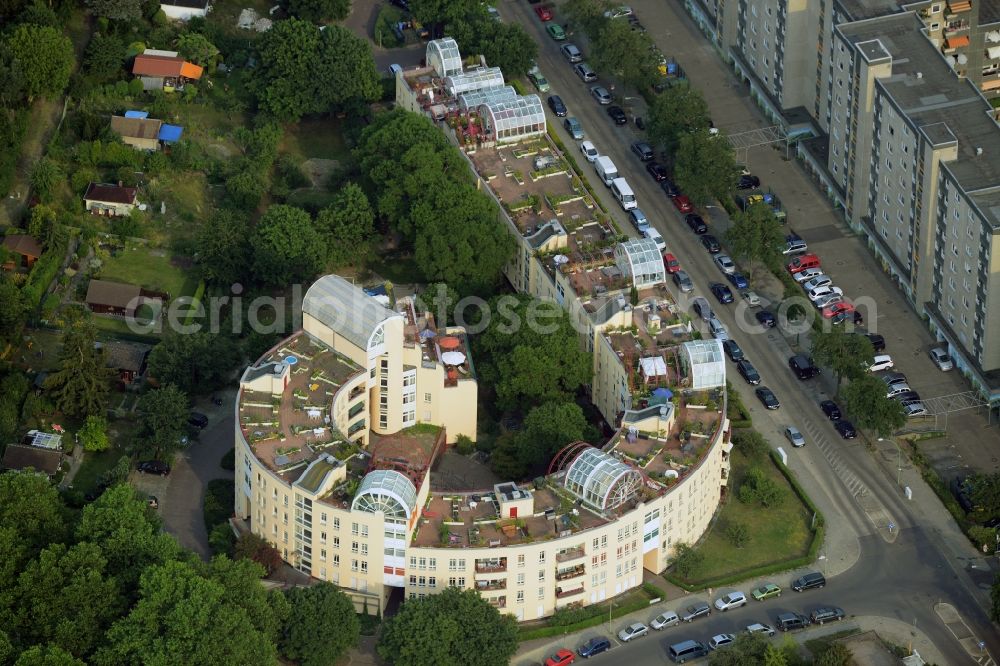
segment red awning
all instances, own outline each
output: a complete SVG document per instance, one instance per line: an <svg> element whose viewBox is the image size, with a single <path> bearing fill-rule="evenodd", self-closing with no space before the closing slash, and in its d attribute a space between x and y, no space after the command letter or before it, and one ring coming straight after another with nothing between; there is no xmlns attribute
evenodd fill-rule
<svg viewBox="0 0 1000 666"><path fill-rule="evenodd" d="M970 44L970 40L969 36L964 35L962 36L954 37L946 39L946 47L949 49L959 48L968 46Z"/></svg>
<svg viewBox="0 0 1000 666"><path fill-rule="evenodd" d="M951 13L959 13L969 11L971 10L972 6L971 0L957 0L948 3L948 8Z"/></svg>

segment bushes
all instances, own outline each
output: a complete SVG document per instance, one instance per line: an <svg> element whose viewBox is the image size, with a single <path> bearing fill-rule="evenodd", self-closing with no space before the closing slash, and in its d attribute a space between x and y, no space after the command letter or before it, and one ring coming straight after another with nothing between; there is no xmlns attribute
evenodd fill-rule
<svg viewBox="0 0 1000 666"><path fill-rule="evenodd" d="M209 482L206 491L203 508L203 513L206 529L210 534L216 525L227 522L232 512L233 500L235 493L235 485L232 480L222 479L216 479Z"/></svg>
<svg viewBox="0 0 1000 666"><path fill-rule="evenodd" d="M235 448L231 448L222 458L219 464L222 469L231 471L235 471Z"/></svg>
<svg viewBox="0 0 1000 666"><path fill-rule="evenodd" d="M770 449L768 442L759 432L749 429L740 429L733 432L732 440L735 446L750 460L759 460L765 457Z"/></svg>
<svg viewBox="0 0 1000 666"><path fill-rule="evenodd" d="M603 604L594 605L571 609L558 609L554 615L548 620L547 626L537 627L522 627L519 631L518 640L522 642L535 639L574 633L603 623L609 615L607 605ZM611 612L611 617L618 618L649 607L650 601L663 596L663 592L654 586L647 583L642 585L641 589L643 593L642 598L636 598L630 601L614 602ZM578 617L583 618L571 624L555 624L557 616L563 618Z"/></svg>
<svg viewBox="0 0 1000 666"><path fill-rule="evenodd" d="M49 286L60 270L66 249L66 239L62 237L57 237L32 268L27 281L21 291L23 303L30 308L38 308Z"/></svg>

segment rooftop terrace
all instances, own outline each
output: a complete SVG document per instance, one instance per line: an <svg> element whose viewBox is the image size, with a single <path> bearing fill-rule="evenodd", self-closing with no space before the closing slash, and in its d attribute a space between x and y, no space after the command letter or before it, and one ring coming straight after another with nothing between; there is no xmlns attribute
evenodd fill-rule
<svg viewBox="0 0 1000 666"><path fill-rule="evenodd" d="M404 332L405 344L409 346L420 346L422 354L422 363L429 365L440 363L446 366L445 386L455 386L459 381L475 378L475 370L464 328L448 328L442 331L437 329L433 312L420 312L411 298L400 299L395 309L405 317ZM427 302L428 307L434 305Z"/></svg>

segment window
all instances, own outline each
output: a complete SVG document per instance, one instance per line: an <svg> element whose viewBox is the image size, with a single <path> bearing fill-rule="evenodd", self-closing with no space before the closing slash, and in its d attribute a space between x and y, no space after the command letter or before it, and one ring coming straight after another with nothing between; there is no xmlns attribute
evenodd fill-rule
<svg viewBox="0 0 1000 666"><path fill-rule="evenodd" d="M429 565L428 565L430 569L436 569L437 567L436 562L436 558L429 558Z"/></svg>
<svg viewBox="0 0 1000 666"><path fill-rule="evenodd" d="M428 578L428 586L431 588L436 588L436 577L432 576Z"/></svg>
<svg viewBox="0 0 1000 666"><path fill-rule="evenodd" d="M538 581L540 582L544 582L545 578L545 572L544 570L540 570L539 572L538 570Z"/></svg>
<svg viewBox="0 0 1000 666"><path fill-rule="evenodd" d="M426 587L426 578L423 576L419 576L418 579L418 587Z"/></svg>
<svg viewBox="0 0 1000 666"><path fill-rule="evenodd" d="M525 574L523 573L518 573L517 576L517 585L524 585L525 583Z"/></svg>
<svg viewBox="0 0 1000 666"><path fill-rule="evenodd" d="M368 530L368 526L362 524L361 529L361 536L365 538L369 536Z"/></svg>
<svg viewBox="0 0 1000 666"><path fill-rule="evenodd" d="M340 519L335 517L333 520L333 527L336 531L340 529Z"/></svg>
<svg viewBox="0 0 1000 666"><path fill-rule="evenodd" d="M327 553L326 549L321 549L320 552L320 560L325 562Z"/></svg>
<svg viewBox="0 0 1000 666"><path fill-rule="evenodd" d="M464 588L465 586L465 577L458 577L458 586Z"/></svg>
<svg viewBox="0 0 1000 666"><path fill-rule="evenodd" d="M362 543L361 546L361 555L363 556L367 556L368 554L368 546L366 543Z"/></svg>
<svg viewBox="0 0 1000 666"><path fill-rule="evenodd" d="M361 571L366 573L368 569L368 565L367 561L361 561L360 566L361 564Z"/></svg>
<svg viewBox="0 0 1000 666"><path fill-rule="evenodd" d="M359 551L359 542L355 541L353 541L351 547L351 552L356 555Z"/></svg>
<svg viewBox="0 0 1000 666"><path fill-rule="evenodd" d="M524 603L524 591L522 590L518 590L516 594L516 603Z"/></svg>
<svg viewBox="0 0 1000 666"><path fill-rule="evenodd" d="M537 596L538 600L543 600L545 597L545 588L539 586Z"/></svg>
<svg viewBox="0 0 1000 666"><path fill-rule="evenodd" d="M448 585L451 587L456 587L457 585L457 579L454 577L450 577L448 580ZM413 578L412 575L411 578Z"/></svg>
<svg viewBox="0 0 1000 666"><path fill-rule="evenodd" d="M354 522L356 523L352 523L351 534L356 537L359 533L359 527L358 523Z"/></svg>
<svg viewBox="0 0 1000 666"><path fill-rule="evenodd" d="M526 556L523 554L519 554L517 557L517 566L519 567L523 567L525 566L525 562Z"/></svg>
<svg viewBox="0 0 1000 666"><path fill-rule="evenodd" d="M409 585L415 587L417 584L417 577L414 575L410 575L409 578Z"/></svg>
<svg viewBox="0 0 1000 666"><path fill-rule="evenodd" d="M539 564L545 564L545 552L543 551L539 553L539 557L538 560Z"/></svg>
<svg viewBox="0 0 1000 666"><path fill-rule="evenodd" d="M424 402L427 403L431 403L432 401L432 394L428 392L424 392Z"/></svg>
<svg viewBox="0 0 1000 666"><path fill-rule="evenodd" d="M358 560L354 559L352 559L351 570L354 571L358 571Z"/></svg>

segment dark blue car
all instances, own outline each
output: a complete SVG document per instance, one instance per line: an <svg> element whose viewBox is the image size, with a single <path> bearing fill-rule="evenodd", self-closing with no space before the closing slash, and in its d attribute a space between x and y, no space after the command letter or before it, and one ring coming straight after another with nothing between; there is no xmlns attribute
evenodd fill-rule
<svg viewBox="0 0 1000 666"><path fill-rule="evenodd" d="M602 637L594 637L588 641L578 649L578 654L584 658L588 658L608 650L611 648L611 644L608 638Z"/></svg>
<svg viewBox="0 0 1000 666"><path fill-rule="evenodd" d="M719 302L723 304L728 304L733 302L734 298L731 290L727 285L720 283L711 283L710 289Z"/></svg>
<svg viewBox="0 0 1000 666"><path fill-rule="evenodd" d="M774 314L768 311L764 310L755 313L756 320L765 328L771 328L775 326L777 322Z"/></svg>
<svg viewBox="0 0 1000 666"><path fill-rule="evenodd" d="M749 287L748 279L740 273L736 272L735 273L727 274L727 279L738 289L745 289Z"/></svg>

